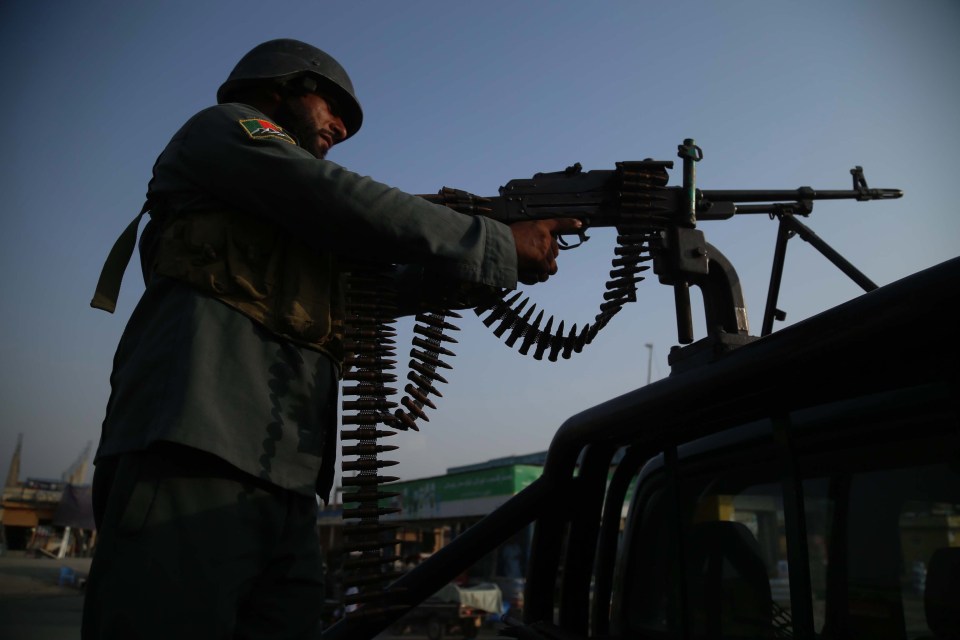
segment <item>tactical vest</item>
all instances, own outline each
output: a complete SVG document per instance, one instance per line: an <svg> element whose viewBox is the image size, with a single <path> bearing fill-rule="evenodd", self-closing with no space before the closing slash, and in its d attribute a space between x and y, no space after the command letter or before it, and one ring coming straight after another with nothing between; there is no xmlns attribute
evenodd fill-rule
<svg viewBox="0 0 960 640"><path fill-rule="evenodd" d="M204 211L165 216L145 271L182 281L236 309L278 336L329 355L339 368L343 361L343 292L336 258L331 254L310 249L303 242L263 219L234 212ZM122 276L134 248L139 221L147 209L147 205L117 240L104 266L91 306L114 312Z"/></svg>

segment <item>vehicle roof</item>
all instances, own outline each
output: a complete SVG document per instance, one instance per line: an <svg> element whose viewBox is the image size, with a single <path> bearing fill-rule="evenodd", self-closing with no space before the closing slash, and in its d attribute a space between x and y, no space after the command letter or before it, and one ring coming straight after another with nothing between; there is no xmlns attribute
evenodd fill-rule
<svg viewBox="0 0 960 640"><path fill-rule="evenodd" d="M555 465L568 466L584 445L604 440L613 444L627 444L639 438L684 441L767 416L773 411L785 412L865 394L930 383L956 385L958 354L955 309L960 308L960 258L955 258L875 290L736 349L715 362L660 380L581 412L568 419L558 431L548 453L545 474Z"/></svg>

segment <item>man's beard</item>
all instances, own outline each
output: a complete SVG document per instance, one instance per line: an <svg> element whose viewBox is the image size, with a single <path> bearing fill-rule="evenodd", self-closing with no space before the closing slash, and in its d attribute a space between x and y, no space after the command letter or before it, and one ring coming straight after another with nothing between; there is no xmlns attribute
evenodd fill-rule
<svg viewBox="0 0 960 640"><path fill-rule="evenodd" d="M327 149L320 145L316 129L311 123L311 119L301 104L295 100L285 99L280 102L275 113L276 122L295 138L300 146L318 159L324 159L327 153Z"/></svg>

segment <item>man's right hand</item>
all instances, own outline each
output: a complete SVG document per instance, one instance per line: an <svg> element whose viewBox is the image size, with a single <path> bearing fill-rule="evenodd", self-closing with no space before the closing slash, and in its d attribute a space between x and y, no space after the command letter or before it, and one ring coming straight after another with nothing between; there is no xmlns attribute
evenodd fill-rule
<svg viewBox="0 0 960 640"><path fill-rule="evenodd" d="M523 284L534 284L545 281L557 272L557 258L559 251L557 236L577 232L582 226L582 221L570 218L518 222L510 225L515 242L517 254L518 278Z"/></svg>

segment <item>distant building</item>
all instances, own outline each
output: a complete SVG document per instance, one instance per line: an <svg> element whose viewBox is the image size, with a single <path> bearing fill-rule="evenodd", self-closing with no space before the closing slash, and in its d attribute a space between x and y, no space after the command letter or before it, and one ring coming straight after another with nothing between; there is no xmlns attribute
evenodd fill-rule
<svg viewBox="0 0 960 640"><path fill-rule="evenodd" d="M391 528L390 535L399 543L384 555L396 557L397 568L406 569L439 550L467 529L540 477L546 452L526 455L505 457L479 463L449 468L446 474L384 485L384 491L400 495L380 503L386 507L400 507L402 512L381 517L381 521ZM532 531L529 527L508 540L495 552L482 559L456 581L470 584L496 582L500 587L506 603L512 606L522 606L522 586ZM338 564L342 556L344 523L342 505L334 504L321 511L318 526L321 543L328 554L331 581L335 583L339 580Z"/></svg>
<svg viewBox="0 0 960 640"><path fill-rule="evenodd" d="M90 487L82 483L88 469L91 446L90 442L79 457L62 476L60 480L35 478L27 478L24 482L19 481L22 434L20 434L8 471L0 505L0 552L7 550L29 550L48 555L85 555L89 553L95 540Z"/></svg>

